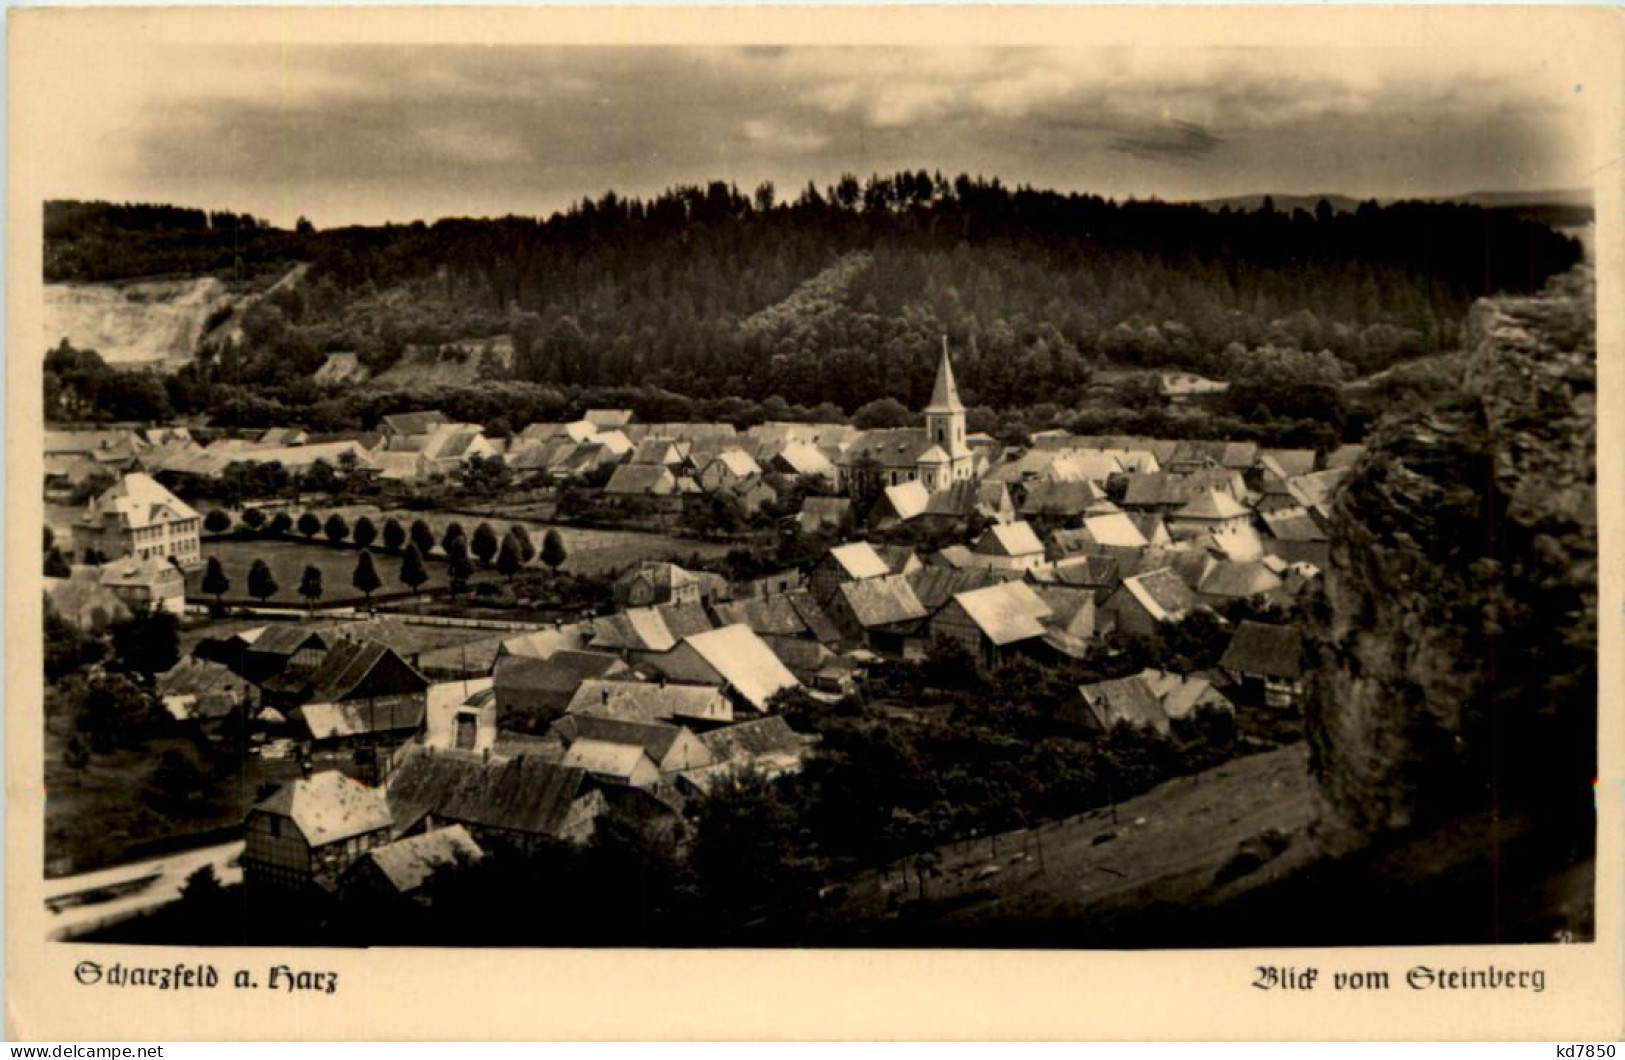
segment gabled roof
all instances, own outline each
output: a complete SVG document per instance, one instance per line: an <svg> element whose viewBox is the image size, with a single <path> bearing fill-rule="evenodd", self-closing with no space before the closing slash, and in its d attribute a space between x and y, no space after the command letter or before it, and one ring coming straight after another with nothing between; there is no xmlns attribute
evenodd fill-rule
<svg viewBox="0 0 1625 1060"><path fill-rule="evenodd" d="M567 714L554 723L553 729L567 746L573 746L577 741L586 740L633 746L641 749L658 765L685 730L680 726L658 722L631 721L588 714ZM690 764L696 766L708 763L696 762Z"/></svg>
<svg viewBox="0 0 1625 1060"><path fill-rule="evenodd" d="M1295 500L1304 507L1313 507L1324 503L1331 495L1349 471L1348 466L1299 476L1288 480L1287 488Z"/></svg>
<svg viewBox="0 0 1625 1060"><path fill-rule="evenodd" d="M783 689L796 687L799 683L767 645L745 625L734 624L684 638L683 642L693 650L742 697L757 710L764 709L769 699Z"/></svg>
<svg viewBox="0 0 1625 1060"><path fill-rule="evenodd" d="M295 624L291 625L269 625L260 629L247 650L254 653L290 657L307 647L323 651L328 645L318 631Z"/></svg>
<svg viewBox="0 0 1625 1060"><path fill-rule="evenodd" d="M1288 507L1262 513L1263 520L1272 537L1285 541L1326 541L1328 537L1321 525L1310 512L1301 507Z"/></svg>
<svg viewBox="0 0 1625 1060"><path fill-rule="evenodd" d="M892 572L886 562L867 541L859 541L833 547L827 552L828 557L852 579L864 579L884 576Z"/></svg>
<svg viewBox="0 0 1625 1060"><path fill-rule="evenodd" d="M604 653L566 649L557 651L544 659L517 655L503 655L496 660L493 672L494 686L500 701L527 694L572 696L585 680L604 677L625 671L627 667L617 656Z"/></svg>
<svg viewBox="0 0 1625 1060"><path fill-rule="evenodd" d="M977 554L1010 557L1023 557L1043 553L1043 546L1028 522L1020 521L1007 524L995 524L988 527L976 544L974 550Z"/></svg>
<svg viewBox="0 0 1625 1060"><path fill-rule="evenodd" d="M957 594L994 585L1003 584L1006 579L997 571L987 566L956 567L943 565L928 565L907 576L917 598L929 615Z"/></svg>
<svg viewBox="0 0 1625 1060"><path fill-rule="evenodd" d="M1204 703L1230 710L1230 703L1215 689L1212 680L1200 674L1184 675L1159 669L1147 668L1137 675L1154 695L1168 717L1175 720L1188 717L1199 706Z"/></svg>
<svg viewBox="0 0 1625 1060"><path fill-rule="evenodd" d="M714 628L716 624L707 611L705 605L699 602L657 605L655 609L659 613L669 632L677 639Z"/></svg>
<svg viewBox="0 0 1625 1060"><path fill-rule="evenodd" d="M579 738L568 745L561 764L568 767L576 767L596 776L627 780L634 776L641 763L650 758L640 745L614 742L590 738Z"/></svg>
<svg viewBox="0 0 1625 1060"><path fill-rule="evenodd" d="M530 755L484 760L479 756L443 750L411 750L389 778L386 789L389 814L400 825L410 824L428 813L443 820L484 828L538 835L556 834L570 819L572 803L581 792L585 778L584 770L540 760Z"/></svg>
<svg viewBox="0 0 1625 1060"><path fill-rule="evenodd" d="M677 639L665 623L664 617L654 607L635 608L594 619L591 646L596 649L666 652L676 646Z"/></svg>
<svg viewBox="0 0 1625 1060"><path fill-rule="evenodd" d="M372 862L395 890L402 895L409 895L419 890L435 872L461 863L479 861L485 854L462 825L452 825L389 843L366 852L364 859Z"/></svg>
<svg viewBox="0 0 1625 1060"><path fill-rule="evenodd" d="M850 467L864 457L873 459L880 467L912 470L918 467L920 455L932 448L935 444L923 428L891 428L866 431L855 438L841 456L840 464Z"/></svg>
<svg viewBox="0 0 1625 1060"><path fill-rule="evenodd" d="M1032 587L1023 582L1012 581L957 594L954 599L991 642L1001 646L1044 635L1045 628L1041 620L1051 614L1051 609Z"/></svg>
<svg viewBox="0 0 1625 1060"><path fill-rule="evenodd" d="M329 770L286 782L269 797L255 804L251 812L261 812L291 819L311 847L318 847L389 827L392 823L389 806L382 791L359 782L336 770Z"/></svg>
<svg viewBox="0 0 1625 1060"><path fill-rule="evenodd" d="M748 721L699 734L699 739L719 761L735 762L757 756L788 753L797 755L806 749L807 739L792 730L781 716L774 716Z"/></svg>
<svg viewBox="0 0 1625 1060"><path fill-rule="evenodd" d="M1070 531L1056 531L1051 538L1062 552L1072 552L1091 546L1131 548L1145 547L1149 541L1131 518L1125 513L1112 513L1086 517L1078 529Z"/></svg>
<svg viewBox="0 0 1625 1060"><path fill-rule="evenodd" d="M596 429L603 430L607 428L621 428L632 422L634 415L633 411L628 409L588 409L582 418L593 424Z"/></svg>
<svg viewBox="0 0 1625 1060"><path fill-rule="evenodd" d="M1079 691L1099 727L1104 730L1109 730L1119 723L1148 726L1166 732L1169 727L1168 717L1147 684L1136 676L1080 686Z"/></svg>
<svg viewBox="0 0 1625 1060"><path fill-rule="evenodd" d="M1077 481L1064 481L1040 479L1028 483L1019 511L1025 516L1044 515L1071 516L1081 514L1093 504L1103 499L1105 495L1095 483L1087 480Z"/></svg>
<svg viewBox="0 0 1625 1060"><path fill-rule="evenodd" d="M742 478L761 474L762 470L755 459L748 453L736 447L730 447L722 450L714 457L711 463L719 464L735 477Z"/></svg>
<svg viewBox="0 0 1625 1060"><path fill-rule="evenodd" d="M1229 494L1217 490L1209 489L1202 492L1194 499L1179 509L1175 514L1175 518L1191 520L1226 520L1249 516L1248 511Z"/></svg>
<svg viewBox="0 0 1625 1060"><path fill-rule="evenodd" d="M397 696L383 699L346 702L312 702L298 708L295 713L311 739L317 741L375 734L397 733L421 728L425 717L426 701L423 696Z"/></svg>
<svg viewBox="0 0 1625 1060"><path fill-rule="evenodd" d="M1238 673L1297 680L1302 674L1302 636L1295 627L1245 620L1237 629L1220 663L1222 668Z"/></svg>
<svg viewBox="0 0 1625 1060"><path fill-rule="evenodd" d="M604 490L605 494L628 495L664 495L673 492L676 487L675 477L669 467L659 464L625 464L616 467Z"/></svg>
<svg viewBox="0 0 1625 1060"><path fill-rule="evenodd" d="M795 610L805 625L808 633L821 643L832 644L840 640L840 631L807 590L799 589L784 594L785 598Z"/></svg>
<svg viewBox="0 0 1625 1060"><path fill-rule="evenodd" d="M848 498L808 496L803 501L798 520L803 532L808 533L816 532L826 526L839 526L844 520L849 512L851 503Z"/></svg>
<svg viewBox="0 0 1625 1060"><path fill-rule="evenodd" d="M775 635L789 637L807 633L807 625L787 594L776 594L772 596L752 598L714 605L716 616L722 624L744 623L760 636Z"/></svg>
<svg viewBox="0 0 1625 1060"><path fill-rule="evenodd" d="M907 545L882 543L874 546L875 551L886 563L891 574L905 574L921 565L913 548Z"/></svg>
<svg viewBox="0 0 1625 1060"><path fill-rule="evenodd" d="M925 618L927 611L915 595L906 577L899 575L888 575L883 577L840 584L838 591L858 623L866 630L910 622Z"/></svg>
<svg viewBox="0 0 1625 1060"><path fill-rule="evenodd" d="M381 425L393 433L404 435L425 435L436 426L447 422L445 415L436 409L415 412L387 415L382 418Z"/></svg>
<svg viewBox="0 0 1625 1060"><path fill-rule="evenodd" d="M790 442L775 457L795 474L809 476L820 475L833 478L835 471L834 466L815 445L805 442Z"/></svg>
<svg viewBox="0 0 1625 1060"><path fill-rule="evenodd" d="M1357 444L1345 444L1327 455L1325 461L1325 469L1330 470L1351 467L1364 454L1366 446Z"/></svg>
<svg viewBox="0 0 1625 1060"><path fill-rule="evenodd" d="M649 437L638 443L631 458L631 464L650 466L669 466L681 463L686 457L688 446L668 437Z"/></svg>
<svg viewBox="0 0 1625 1060"><path fill-rule="evenodd" d="M1268 469L1285 478L1291 478L1313 472L1315 465L1315 451L1307 449L1260 449L1260 461Z"/></svg>
<svg viewBox="0 0 1625 1060"><path fill-rule="evenodd" d="M1244 598L1273 591L1281 587L1282 581L1262 562L1236 562L1222 561L1214 565L1201 580L1197 590L1205 595L1229 598Z"/></svg>
<svg viewBox="0 0 1625 1060"><path fill-rule="evenodd" d="M1197 599L1185 582L1173 569L1166 567L1124 579L1122 586L1156 621L1176 620L1197 605Z"/></svg>
<svg viewBox="0 0 1625 1060"><path fill-rule="evenodd" d="M404 667L416 674L409 665L387 646L371 641L341 640L329 646L326 657L309 678L313 702L336 702L348 695L386 658L393 657ZM422 688L427 689L428 681L417 675Z"/></svg>
<svg viewBox="0 0 1625 1060"><path fill-rule="evenodd" d="M230 669L222 664L189 655L182 658L174 667L156 677L156 691L161 698L180 697L195 697L201 707L204 700L216 701L229 707L243 688L245 682ZM216 714L218 710L204 710L204 714Z"/></svg>
<svg viewBox="0 0 1625 1060"><path fill-rule="evenodd" d="M80 519L82 524L99 525L107 515L116 515L125 528L141 529L183 520L200 518L197 512L147 474L140 472L130 472L92 501Z"/></svg>
<svg viewBox="0 0 1625 1060"><path fill-rule="evenodd" d="M923 483L918 480L885 487L884 496L891 509L899 519L906 521L917 517L926 511L930 501L930 494Z"/></svg>
<svg viewBox="0 0 1625 1060"><path fill-rule="evenodd" d="M1039 582L1052 582L1056 584L1100 589L1115 585L1119 580L1119 561L1115 556L1086 554L1068 557L1058 561L1050 567L1029 573Z"/></svg>
<svg viewBox="0 0 1625 1060"><path fill-rule="evenodd" d="M586 714L623 720L648 722L689 719L714 721L731 719L733 712L726 698L717 687L706 685L589 679L582 682L566 708L566 714Z"/></svg>

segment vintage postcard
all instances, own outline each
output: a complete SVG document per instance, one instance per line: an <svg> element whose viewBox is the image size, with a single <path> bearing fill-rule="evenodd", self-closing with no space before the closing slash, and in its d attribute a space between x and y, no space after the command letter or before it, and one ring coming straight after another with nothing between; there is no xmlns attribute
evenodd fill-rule
<svg viewBox="0 0 1625 1060"><path fill-rule="evenodd" d="M7 1031L21 1040L672 1038L1616 1038L1621 1032L1621 746L1618 540L1622 22L1607 9L1048 8L154 8L13 10L10 28L7 463Z"/></svg>

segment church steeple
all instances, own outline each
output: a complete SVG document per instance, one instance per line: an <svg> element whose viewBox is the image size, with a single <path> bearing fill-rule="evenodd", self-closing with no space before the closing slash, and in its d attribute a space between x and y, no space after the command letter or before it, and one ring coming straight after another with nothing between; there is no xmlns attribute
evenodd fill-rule
<svg viewBox="0 0 1625 1060"><path fill-rule="evenodd" d="M943 473L947 478L934 489L968 478L970 470L970 452L965 440L965 408L959 397L948 353L947 337L944 335L942 354L936 377L931 401L924 411L927 431L932 442L944 452L949 462Z"/></svg>
<svg viewBox="0 0 1625 1060"><path fill-rule="evenodd" d="M928 416L934 414L964 413L964 407L960 400L949 357L947 336L943 335L942 353L936 377L931 401L924 411Z"/></svg>

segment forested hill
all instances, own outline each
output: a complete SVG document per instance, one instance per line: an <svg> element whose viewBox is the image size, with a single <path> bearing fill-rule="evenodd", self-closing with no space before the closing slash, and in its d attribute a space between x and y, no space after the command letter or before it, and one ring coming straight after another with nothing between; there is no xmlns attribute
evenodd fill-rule
<svg viewBox="0 0 1625 1060"><path fill-rule="evenodd" d="M767 185L748 196L725 184L675 189L648 202L607 195L548 218L456 219L424 224L285 231L247 217L173 208L53 202L46 207L47 281L118 280L140 275L209 272L248 284L297 260L314 263L306 282L266 298L243 322L241 343L206 354L196 381L285 388L310 375L328 350L356 350L374 371L389 366L409 347L512 335L515 379L565 386L642 384L694 395L780 396L799 405L831 400L849 410L886 394L917 408L925 398L942 334L949 335L966 399L995 407L1076 399L1101 366L1184 367L1223 376L1245 351L1267 346L1331 352L1354 374L1375 371L1403 359L1454 347L1470 300L1493 291L1529 292L1579 260L1579 245L1515 211L1435 203L1362 204L1356 210L1229 210L1054 193L919 172L807 190L783 203Z"/></svg>

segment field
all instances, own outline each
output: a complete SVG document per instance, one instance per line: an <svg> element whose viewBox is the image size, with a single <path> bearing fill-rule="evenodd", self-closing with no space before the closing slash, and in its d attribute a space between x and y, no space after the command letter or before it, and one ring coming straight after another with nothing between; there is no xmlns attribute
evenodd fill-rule
<svg viewBox="0 0 1625 1060"><path fill-rule="evenodd" d="M279 590L267 599L267 603L304 604L297 591L305 567L312 564L322 569L324 594L316 603L320 606L361 602L364 598L351 584L360 550L284 540L214 540L203 543L203 555L218 558L231 585L224 599L241 603L258 603L248 593L248 573L255 559L264 559L271 570ZM410 593L410 588L399 581L400 557L382 552L374 552L375 567L382 583L376 595ZM425 562L430 577L423 590L444 589L448 583L445 561L436 554ZM211 599L200 588L206 570L205 566L187 573L187 596L204 601ZM471 582L500 579L496 571L477 568Z"/></svg>

